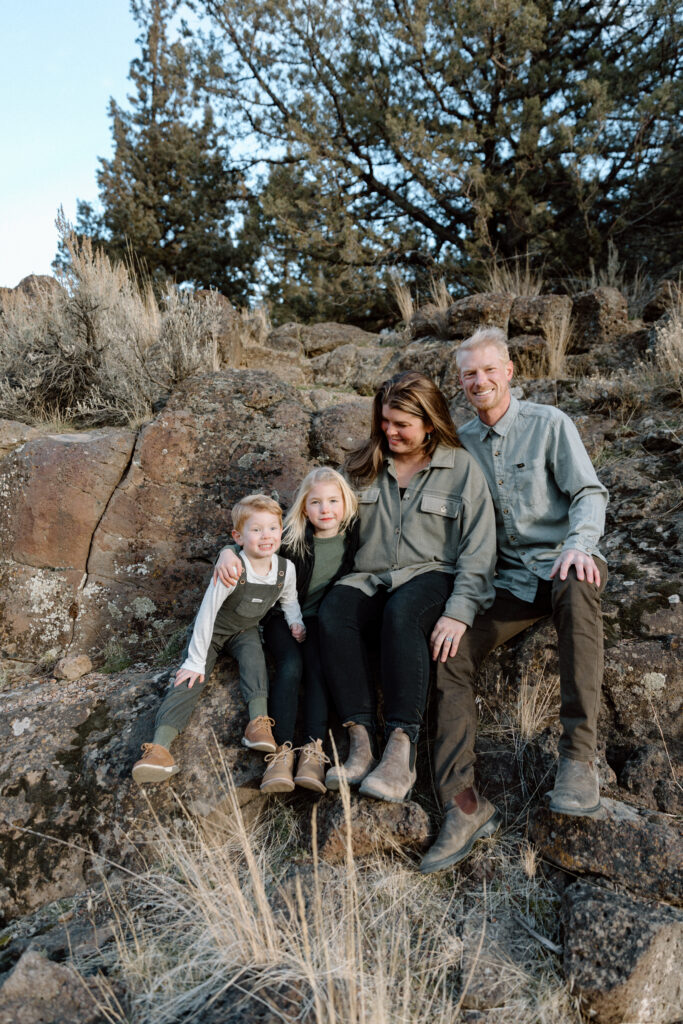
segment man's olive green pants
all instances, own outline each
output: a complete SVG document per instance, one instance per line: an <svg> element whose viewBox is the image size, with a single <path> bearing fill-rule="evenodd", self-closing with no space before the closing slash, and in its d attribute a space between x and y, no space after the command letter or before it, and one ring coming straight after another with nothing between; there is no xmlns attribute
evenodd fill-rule
<svg viewBox="0 0 683 1024"><path fill-rule="evenodd" d="M600 587L577 578L574 567L570 569L566 580L540 580L534 602L526 602L505 590L497 590L493 606L477 618L462 638L456 655L437 667L438 716L435 756L436 783L442 803L446 807L457 794L474 784L475 744L477 713L475 701L475 682L480 665L488 653L541 619L551 615L557 631L560 669L560 715L562 734L559 744L560 754L577 761L594 760L597 739L597 724L603 668L603 635L600 597L607 580L607 567L603 561L596 558L601 578Z"/></svg>

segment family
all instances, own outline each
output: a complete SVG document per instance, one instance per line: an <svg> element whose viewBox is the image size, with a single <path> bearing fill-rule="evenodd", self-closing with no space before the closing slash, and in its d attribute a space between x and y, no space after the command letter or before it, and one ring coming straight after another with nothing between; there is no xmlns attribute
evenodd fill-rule
<svg viewBox="0 0 683 1024"><path fill-rule="evenodd" d="M601 807L596 763L597 723L602 673L602 595L608 572L597 547L603 529L607 499L572 420L555 407L517 400L510 391L513 368L503 330L483 327L460 345L455 357L463 390L477 416L456 432L443 394L427 376L411 370L384 382L373 399L371 436L350 454L342 475L329 468L314 469L303 481L283 524L281 507L266 495L249 495L233 509L233 547L222 552L196 618L182 663L157 713L154 738L132 770L137 782L162 781L179 770L168 748L190 716L221 649L236 657L249 720L241 743L266 754L263 792L339 789L341 777L369 798L399 802L409 799L416 780L415 754L427 702L431 665L435 661L438 710L434 754L436 783L445 814L437 840L420 862L423 874L442 870L466 858L476 840L496 832L502 815L475 786L476 680L481 661L492 650L544 617L552 617L559 638L561 735L555 782L548 796L551 810L568 815L594 815ZM349 732L349 753L342 766L332 765L325 747L331 708ZM300 679L304 679L304 747L293 747ZM275 668L270 684L258 625ZM379 696L384 736L378 747Z"/></svg>

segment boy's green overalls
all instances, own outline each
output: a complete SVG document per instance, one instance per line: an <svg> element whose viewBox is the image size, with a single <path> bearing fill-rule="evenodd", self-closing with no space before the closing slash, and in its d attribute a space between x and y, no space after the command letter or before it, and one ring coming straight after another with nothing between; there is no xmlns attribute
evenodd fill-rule
<svg viewBox="0 0 683 1024"><path fill-rule="evenodd" d="M156 716L155 731L161 726L169 726L180 732L185 727L214 667L219 653L225 649L235 658L239 665L241 691L246 702L259 697L268 698L268 679L264 654L257 626L260 621L280 597L286 572L286 560L277 554L278 567L276 584L257 584L247 582L245 572L217 612L206 660L203 683L196 681L190 689L187 680L178 686L171 685L167 692ZM188 639L182 658L183 663L187 656L194 625L188 630Z"/></svg>

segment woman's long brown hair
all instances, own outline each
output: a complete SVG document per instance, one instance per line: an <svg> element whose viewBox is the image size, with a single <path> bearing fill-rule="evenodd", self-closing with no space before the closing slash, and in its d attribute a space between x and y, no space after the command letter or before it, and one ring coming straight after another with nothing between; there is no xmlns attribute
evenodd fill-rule
<svg viewBox="0 0 683 1024"><path fill-rule="evenodd" d="M418 417L433 427L429 439L425 438L424 449L425 456L431 456L439 443L447 447L461 447L444 395L431 379L418 371L408 371L397 375L384 382L375 395L373 402L371 430L370 438L362 443L349 454L344 468L355 483L367 483L373 480L379 472L389 448L385 435L381 428L382 418L382 409L385 405Z"/></svg>

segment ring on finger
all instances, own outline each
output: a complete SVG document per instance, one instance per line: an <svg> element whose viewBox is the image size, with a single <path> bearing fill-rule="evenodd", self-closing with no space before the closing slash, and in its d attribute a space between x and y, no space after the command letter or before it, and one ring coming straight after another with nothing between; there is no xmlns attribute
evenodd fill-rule
<svg viewBox="0 0 683 1024"><path fill-rule="evenodd" d="M454 637L452 636L448 636L444 639L446 639L446 641L452 643L454 639Z"/></svg>

